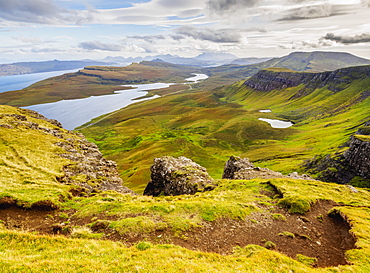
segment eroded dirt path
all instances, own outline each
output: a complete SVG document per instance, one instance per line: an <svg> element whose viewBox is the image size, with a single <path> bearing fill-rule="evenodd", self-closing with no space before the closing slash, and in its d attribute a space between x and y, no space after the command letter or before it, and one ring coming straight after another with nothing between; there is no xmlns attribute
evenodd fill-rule
<svg viewBox="0 0 370 273"><path fill-rule="evenodd" d="M175 236L173 232L168 229L145 234L134 234L122 236L104 224L95 226L94 232L105 233L104 239L124 242L128 246L144 240L160 244L166 244L170 243L182 246L189 249L222 254L231 254L235 246L245 246L249 244L254 244L264 246L267 241L273 242L276 246L271 248L293 258L298 254L302 254L306 256L317 258L317 267L326 267L346 264L345 251L355 248L355 240L349 232L350 227L348 223L340 217L332 218L328 216L328 211L337 204L331 201L318 201L306 215L289 214L285 209L274 207L273 212L270 207L261 207L261 212L254 212L244 220L236 220L223 218L212 222L205 222L203 226L183 233L179 236ZM93 222L91 218L80 219L72 217L73 211L62 213L72 216L68 219L59 217L59 211L48 211L26 210L15 207L0 209L0 219L6 228L34 232L41 234L56 234L68 236L69 229L63 229L64 226L82 226ZM101 215L98 219L115 220L114 218Z"/></svg>

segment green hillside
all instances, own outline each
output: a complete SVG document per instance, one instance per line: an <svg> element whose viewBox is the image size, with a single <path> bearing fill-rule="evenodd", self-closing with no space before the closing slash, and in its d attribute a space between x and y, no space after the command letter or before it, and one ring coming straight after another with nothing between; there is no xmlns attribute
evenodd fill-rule
<svg viewBox="0 0 370 273"><path fill-rule="evenodd" d="M32 111L4 105L0 106L0 272L259 272L311 272L370 273L370 197L368 173L368 155L370 147L370 91L370 65L323 72L299 72L286 68L271 68L259 71L231 85L219 86L232 80L231 71L212 74L210 79L191 87L181 84L153 92L162 96L153 100L137 103L96 119L76 132L63 129L57 121L48 119ZM42 81L24 90L0 94L2 102L17 105L113 92L119 83L133 82L167 81L181 82L195 70L164 63L145 62L124 68L89 67L80 72ZM155 197L140 195L151 178L150 170L154 157L185 156L204 167L215 180L210 190L190 195L162 196ZM284 174L309 171L314 178L330 174L342 175L346 157L351 160L347 167L352 171L349 183L362 188L308 179L274 178L243 180L221 179L225 163L231 155L249 158L255 165L252 170L261 170L265 167ZM259 118L291 120L295 124L288 128L273 128ZM297 65L299 58L289 66ZM307 168L311 164L318 168Z"/></svg>
<svg viewBox="0 0 370 273"><path fill-rule="evenodd" d="M104 118L93 126L81 130L90 140L96 143L107 157L118 162L119 169L125 182L133 189L141 192L150 179L148 169L154 158L164 155L186 156L206 167L214 178L221 178L221 171L218 166L222 165L230 155L238 155L249 158L265 167L285 173L296 171L304 172L303 162L317 155L335 152L369 119L369 102L367 87L370 83L368 75L369 67L364 67L360 69L350 68L331 73L325 73L328 83L322 87L318 86L307 87L307 84L299 84L282 90L276 89L266 92L247 87L246 83L260 79L266 72L263 71L249 80L239 82L225 89L212 91L200 90L196 92L171 94L152 101L130 106ZM277 118L291 120L296 124L288 129L276 129L257 118ZM270 84L281 77L282 70L268 70L266 80L261 84ZM285 72L293 79L304 77L320 76L321 74ZM340 74L344 82L338 87L339 78L333 82L330 77L334 77ZM271 109L273 113L259 113L263 109Z"/></svg>
<svg viewBox="0 0 370 273"><path fill-rule="evenodd" d="M83 152L91 150L81 136L60 128L57 122L48 120L34 112L2 105L0 139L1 155L0 240L0 263L2 272L181 272L265 272L360 272L367 272L369 268L370 232L370 194L367 190L350 188L346 186L307 180L281 179L217 180L215 190L189 195L150 197L120 193L116 191L97 189L89 191L91 184L83 184L80 176L71 183L59 179L71 171L66 166L77 165L74 161L61 156L68 152L77 155L73 150L81 147L80 153L87 159L89 155ZM66 142L65 146L57 143Z"/></svg>

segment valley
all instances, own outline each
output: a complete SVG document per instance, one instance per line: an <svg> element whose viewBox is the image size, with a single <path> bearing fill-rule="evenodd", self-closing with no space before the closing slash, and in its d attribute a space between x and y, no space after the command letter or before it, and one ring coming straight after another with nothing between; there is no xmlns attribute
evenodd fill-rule
<svg viewBox="0 0 370 273"><path fill-rule="evenodd" d="M24 89L0 94L0 208L1 266L8 272L203 272L362 272L369 271L370 235L369 119L370 99L370 66L367 60L343 53L298 53L249 65L234 64L205 68L172 64L161 61L135 63L125 67L88 66L80 71L40 81ZM199 183L194 194L165 194L163 190L158 196L143 195L144 189L154 177L153 159L164 157L195 161L210 178L206 188ZM55 117L25 109L41 110L44 105L76 101L87 101L76 108L95 110L94 114L74 125L62 127ZM100 112L108 103L117 102L117 93L132 92L133 85L152 86L146 92L136 94L135 99L146 99ZM248 175L257 173L257 178L225 177L227 162L233 158L248 158L253 164L240 170ZM195 171L192 165L177 169L160 169L157 173L188 184ZM269 124L273 119L287 123L284 127ZM81 118L83 112L73 111L72 120ZM92 98L102 104L92 104Z"/></svg>

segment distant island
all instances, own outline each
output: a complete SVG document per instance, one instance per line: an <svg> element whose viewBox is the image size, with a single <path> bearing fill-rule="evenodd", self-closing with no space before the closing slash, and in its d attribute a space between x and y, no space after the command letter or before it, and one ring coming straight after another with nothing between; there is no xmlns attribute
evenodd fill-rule
<svg viewBox="0 0 370 273"><path fill-rule="evenodd" d="M20 62L8 64L0 64L0 76L20 75L25 74L38 73L56 71L69 70L78 68L82 68L86 66L97 65L108 65L109 63L91 60L62 61L56 60L51 61L33 62Z"/></svg>

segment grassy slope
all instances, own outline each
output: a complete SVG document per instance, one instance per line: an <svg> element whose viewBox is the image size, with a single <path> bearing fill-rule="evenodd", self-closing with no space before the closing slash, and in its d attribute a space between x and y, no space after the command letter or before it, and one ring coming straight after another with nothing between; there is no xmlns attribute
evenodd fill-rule
<svg viewBox="0 0 370 273"><path fill-rule="evenodd" d="M216 178L221 178L222 168L228 157L233 154L241 154L248 148L247 144L274 139L281 139L295 132L295 129L279 130L273 129L266 123L258 121L259 113L255 110L246 110L234 103L223 103L215 95L200 91L192 94L183 94L179 93L165 96L155 100L136 105L132 105L115 113L95 125L82 130L89 140L97 143L103 153L109 158L117 161L122 176L127 186L139 192L143 190L150 178L149 168L154 158L166 155L179 156L186 156L207 168L208 172Z"/></svg>
<svg viewBox="0 0 370 273"><path fill-rule="evenodd" d="M273 91L267 95L251 93L239 83L234 86L239 91L235 102L227 102L220 98L223 93L200 90L191 94L178 93L165 96L160 99L129 107L103 120L95 126L85 130L110 157L132 164L131 172L124 173L128 178L133 177L142 184L136 184L136 189L141 189L148 176L143 168L139 173L134 168L150 167L153 156L167 154L186 155L209 168L213 176L220 176L226 157L231 154L245 154L281 170L291 170L304 158L316 153L334 150L347 139L368 116L369 99L347 108L341 108L356 91L370 84L368 80L357 82L349 88L335 95L324 89L315 97L286 102L287 94ZM257 272L356 272L369 272L370 267L369 192L363 189L356 196L344 186L317 182L277 179L269 182L285 195L281 203L291 207L298 204L298 209L306 209L318 199L329 199L343 204L335 210L349 220L352 227L351 231L357 238L358 249L347 251L347 259L353 264L329 269L313 269L276 252L253 246L235 249L235 255L225 256L196 252L169 245L154 245L144 242L128 249L121 243L99 240L84 240L44 236L1 229L0 234L0 264L3 272L164 272ZM73 209L75 217L98 216L105 213L120 217L109 224L118 232L150 232L158 228L168 228L181 236L181 232L197 225L223 217L242 219L257 208L257 203L270 201L268 197L258 193L265 188L265 180L241 181L223 181L215 191L203 193L193 196L167 197L134 197L111 193L98 194L88 198L74 198L67 202L59 203L66 212ZM55 161L53 154L57 149L52 143L59 140L42 135L37 136L22 128L15 135L13 129L0 128L3 141L0 147L5 156L0 166L3 174L17 174L12 181L9 176L1 182L10 184L4 184L3 191L9 190L19 200L29 204L36 201L59 197L60 193L67 193L68 188L58 185L52 177L60 173L63 162ZM256 120L261 114L256 110L269 107L275 112L266 116L271 117L279 115L299 121L294 129L273 129L267 124ZM1 107L2 113L25 114L13 108ZM325 115L312 117L308 114L318 111L319 107L325 107ZM294 94L298 89L288 89L288 94ZM241 103L241 98L248 98L249 103ZM41 144L42 150L35 149L36 144ZM323 98L322 91L331 96ZM40 196L37 191L46 187ZM39 162L46 162L41 170ZM317 103L313 110L312 106L313 101ZM18 137L20 133L28 138ZM324 143L332 143L329 147ZM1 118L9 119L8 115Z"/></svg>
<svg viewBox="0 0 370 273"><path fill-rule="evenodd" d="M370 79L366 78L357 80L340 92L333 92L325 88L317 89L306 97L291 98L305 87L303 85L283 90L274 90L270 92L257 92L244 87L243 81L235 83L224 91L204 89L200 88L191 92L169 94L164 97L138 105L133 105L119 111L93 126L81 130L89 139L98 144L103 153L119 163L120 171L125 182L134 190L141 192L149 180L149 168L152 163L153 158L165 155L186 156L206 167L214 178L221 178L221 167L229 155L238 155L247 157L263 166L286 173L302 170L302 162L316 155L334 152L367 120L370 99L360 100L361 94L370 83ZM286 129L273 129L267 123L257 120L261 117L270 118L286 118L296 123L293 127ZM273 113L259 113L259 109L272 109Z"/></svg>
<svg viewBox="0 0 370 273"><path fill-rule="evenodd" d="M351 225L351 231L357 238L356 249L350 250L346 253L347 259L353 264L339 267L314 269L276 252L257 246L236 247L233 255L222 255L192 251L171 245L160 245L144 242L128 248L122 243L100 240L69 239L62 237L40 236L24 232L17 232L0 228L0 264L3 272L164 272L257 272L320 272L369 272L370 235L369 223L370 219L369 200L369 191L362 190L357 194L353 194L346 186L324 183L288 179L262 180L256 179L249 181L218 181L219 185L214 191L198 194L194 196L159 197L131 196L108 192L85 198L75 198L63 204L63 209L69 211L74 210L76 216L82 217L95 216L119 216L118 220L109 222L111 226L121 233L137 232L141 233L152 232L158 227L171 229L180 236L182 232L208 221L213 221L220 217L243 219L253 211L262 210L256 206L260 203L272 202L271 198L259 193L261 189L266 189L266 181L275 186L285 197L278 203L299 207L301 203L308 202L308 208L319 199L332 200L342 204L333 210L344 216ZM85 234L84 238L92 238L91 234Z"/></svg>
<svg viewBox="0 0 370 273"><path fill-rule="evenodd" d="M283 142L276 142L265 145L250 147L252 150L244 154L254 161L259 161L262 165L271 167L284 172L289 172L299 168L303 160L311 158L315 155L333 153L348 140L369 117L370 98L363 100L360 99L362 92L366 91L370 83L370 79L366 78L361 80L357 80L341 92L333 92L325 88L319 89L307 96L300 99L288 100L300 87L292 88L283 92L274 91L263 94L259 94L243 87L238 90L237 96L239 101L243 100L245 105L248 109L258 107L271 109L277 115L296 122L294 128L300 132L285 138Z"/></svg>
<svg viewBox="0 0 370 273"><path fill-rule="evenodd" d="M63 176L63 166L74 163L70 161L62 158L56 153L65 153L65 150L53 144L62 141L61 139L39 130L32 129L24 124L38 123L40 127L53 130L58 128L58 130L65 138L78 139L77 136L57 127L46 121L34 118L25 111L25 110L7 106L0 106L0 124L13 126L13 128L0 127L0 199L5 196L10 197L17 201L18 205L26 208L39 201L48 200L55 204L59 205L63 199L70 197L69 191L71 187L59 183L55 178ZM20 124L20 120L15 117L9 115L22 115L28 119Z"/></svg>

